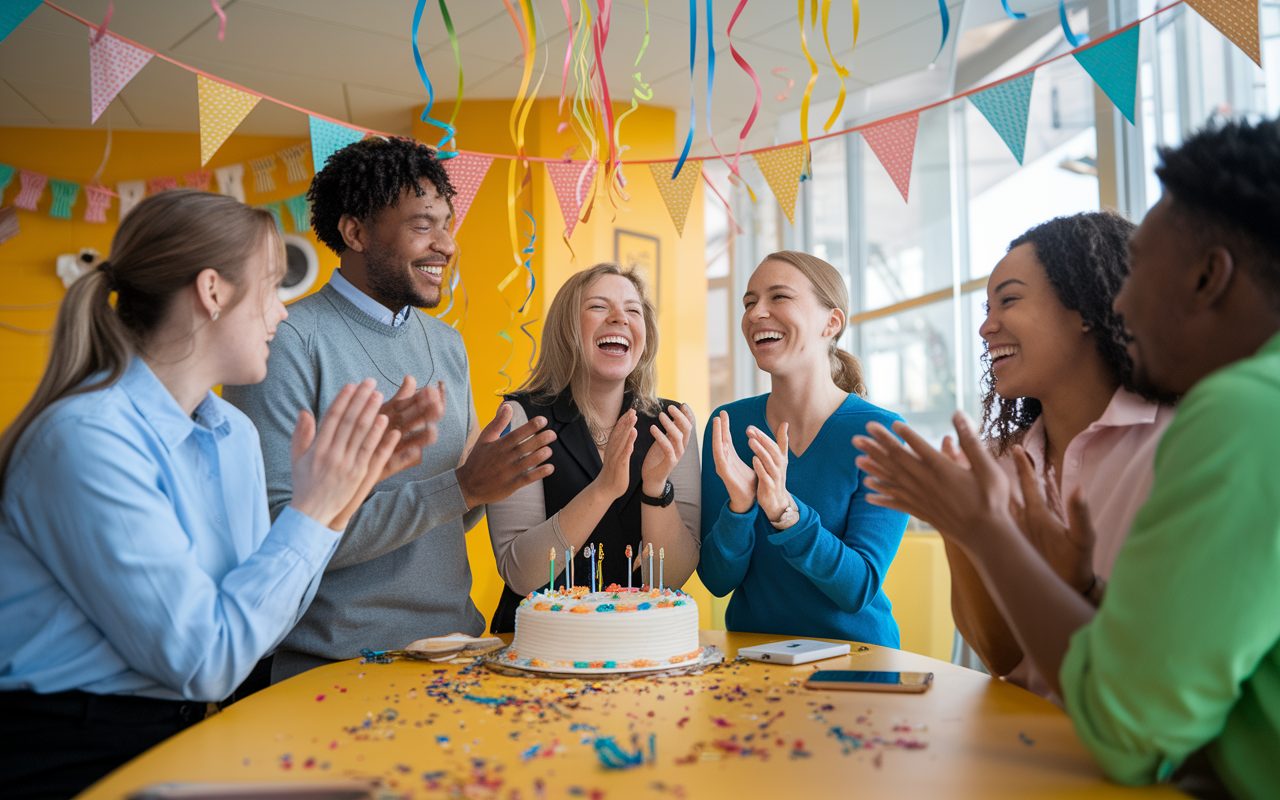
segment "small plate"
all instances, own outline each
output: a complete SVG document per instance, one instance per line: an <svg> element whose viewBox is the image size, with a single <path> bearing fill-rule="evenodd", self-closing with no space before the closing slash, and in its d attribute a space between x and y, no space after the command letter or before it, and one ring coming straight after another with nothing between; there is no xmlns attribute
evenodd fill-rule
<svg viewBox="0 0 1280 800"><path fill-rule="evenodd" d="M726 660L723 652L713 645L702 645L700 657L683 663L648 667L603 669L561 667L557 666L539 667L523 666L507 660L505 656L509 646L484 655L481 660L488 669L503 675L563 679L586 678L626 679L637 677L679 675L701 670Z"/></svg>
<svg viewBox="0 0 1280 800"><path fill-rule="evenodd" d="M464 634L456 633L445 636L435 637L418 640L403 648L403 654L407 657L424 660L447 660L459 655L472 656L479 656L505 646L499 637L472 637Z"/></svg>

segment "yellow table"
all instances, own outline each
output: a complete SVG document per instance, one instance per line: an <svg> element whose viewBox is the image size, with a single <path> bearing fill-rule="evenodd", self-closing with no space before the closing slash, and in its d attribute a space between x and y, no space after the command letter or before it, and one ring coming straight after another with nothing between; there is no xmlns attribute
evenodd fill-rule
<svg viewBox="0 0 1280 800"><path fill-rule="evenodd" d="M80 795L86 800L118 800L144 785L172 781L285 781L379 775L396 791L416 797L517 798L798 798L828 796L867 798L962 798L1183 797L1168 786L1127 789L1106 781L1074 734L1069 719L1052 704L1011 685L944 662L894 649L855 646L850 656L794 667L736 661L698 676L600 683L509 678L459 664L341 662L305 673L248 698L140 756ZM799 682L816 668L933 671L936 685L925 695L806 691ZM605 770L591 742L595 736L612 736L625 750L646 749L654 734L656 762L625 770ZM781 638L703 630L702 643L717 645L732 661L738 648Z"/></svg>

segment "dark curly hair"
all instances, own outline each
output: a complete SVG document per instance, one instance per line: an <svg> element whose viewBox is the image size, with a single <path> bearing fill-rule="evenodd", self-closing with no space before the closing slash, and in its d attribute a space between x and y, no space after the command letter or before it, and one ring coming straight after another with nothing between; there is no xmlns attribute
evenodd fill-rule
<svg viewBox="0 0 1280 800"><path fill-rule="evenodd" d="M385 208L395 206L406 189L412 190L419 197L425 194L419 180L426 178L453 209L451 198L456 194L442 165L436 158L432 149L412 139L371 137L341 149L329 156L324 167L313 178L307 196L311 206L311 224L318 238L339 256L347 249L338 227L339 220L345 214L364 221Z"/></svg>
<svg viewBox="0 0 1280 800"><path fill-rule="evenodd" d="M1118 214L1111 212L1091 212L1056 218L1029 229L1009 244L1009 251L1023 244L1031 244L1061 304L1068 309L1079 312L1090 331L1100 356L1118 383L1126 389L1133 390L1133 364L1127 352L1128 338L1120 316L1113 309L1112 304L1128 274L1128 241L1136 226ZM1040 401L1034 398L1001 398L997 393L989 352L984 352L983 432L998 456L1020 441L1025 432L1043 411Z"/></svg>
<svg viewBox="0 0 1280 800"><path fill-rule="evenodd" d="M1162 147L1159 152L1162 163L1154 170L1184 220L1192 227L1224 244L1262 287L1276 307L1280 307L1280 120L1268 120L1255 123L1214 119L1177 148Z"/></svg>

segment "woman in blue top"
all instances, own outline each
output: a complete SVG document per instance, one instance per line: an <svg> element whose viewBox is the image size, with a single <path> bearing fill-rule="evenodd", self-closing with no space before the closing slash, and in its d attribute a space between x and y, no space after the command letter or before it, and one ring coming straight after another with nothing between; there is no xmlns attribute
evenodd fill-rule
<svg viewBox="0 0 1280 800"><path fill-rule="evenodd" d="M848 441L872 420L887 425L901 418L866 401L859 360L836 346L847 320L848 295L842 278L830 264L804 253L785 251L769 255L752 274L744 298L742 329L759 367L773 378L771 393L730 403L716 411L704 439L701 580L716 597L734 592L725 616L729 630L844 639L898 648L900 635L881 585L905 530L908 515L866 503L867 492Z"/></svg>
<svg viewBox="0 0 1280 800"><path fill-rule="evenodd" d="M401 436L389 427L372 380L344 388L320 425L303 410L293 438L293 501L274 522L269 518L259 436L248 418L210 391L215 385L258 382L265 377L269 342L287 313L277 296L286 259L273 216L224 196L183 189L148 197L124 219L115 235L110 260L71 285L57 315L49 363L32 399L0 439L0 751L0 797L70 797L125 761L203 717L206 703L227 697L290 630L308 605L350 515L384 472Z"/></svg>

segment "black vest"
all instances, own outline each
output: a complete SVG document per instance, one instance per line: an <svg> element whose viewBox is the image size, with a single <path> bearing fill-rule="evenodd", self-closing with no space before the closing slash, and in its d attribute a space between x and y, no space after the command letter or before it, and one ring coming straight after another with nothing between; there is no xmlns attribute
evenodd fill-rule
<svg viewBox="0 0 1280 800"><path fill-rule="evenodd" d="M602 461L585 419L567 390L551 404L544 405L534 402L526 392L509 395L504 399L520 404L529 419L543 415L548 421L546 429L555 431L557 437L551 446L552 454L546 463L554 465L554 472L542 482L548 519L564 507L596 478L602 467ZM609 507L584 546L574 551L574 582L581 586L590 586L591 563L581 553L587 544L596 544L597 550L604 546L603 587L613 583L626 587L629 568L624 551L629 544L638 557L641 538L641 468L653 440L651 425L662 426L658 419L638 411L637 436L630 462L628 490ZM516 609L523 597L505 586L490 628L492 633L514 632ZM632 406L633 394L627 393L615 419ZM640 587L641 573L637 569L631 576L633 586ZM557 578L557 585L563 585L567 574L561 573ZM675 403L661 399L663 409ZM550 588L545 584L540 591Z"/></svg>

